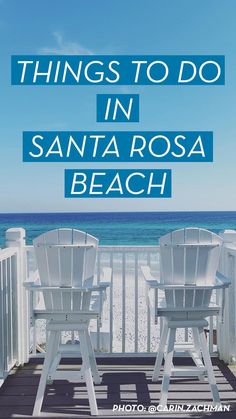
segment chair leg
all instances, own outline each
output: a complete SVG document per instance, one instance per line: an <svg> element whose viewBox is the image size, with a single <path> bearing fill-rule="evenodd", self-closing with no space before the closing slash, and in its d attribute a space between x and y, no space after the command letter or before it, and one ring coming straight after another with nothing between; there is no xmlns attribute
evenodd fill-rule
<svg viewBox="0 0 236 419"><path fill-rule="evenodd" d="M53 331L50 331L48 339L48 344L42 371L38 388L35 403L34 405L33 416L39 416L40 414L43 401L47 378L50 367L53 359L52 354L53 356L54 344L57 332Z"/></svg>
<svg viewBox="0 0 236 419"><path fill-rule="evenodd" d="M101 384L101 380L97 366L93 348L90 335L88 330L85 330L85 335L88 351L90 363L91 368L94 382L96 384Z"/></svg>
<svg viewBox="0 0 236 419"><path fill-rule="evenodd" d="M166 406L167 402L169 385L170 378L172 365L173 356L174 350L174 346L176 330L175 328L170 328L169 333L167 350L167 354L165 360L164 370L163 377L161 392L160 405L165 406Z"/></svg>
<svg viewBox="0 0 236 419"><path fill-rule="evenodd" d="M192 328L193 341L195 350L199 359L198 361L198 365L203 366L202 360L201 347L200 349L199 334L197 326ZM204 382L204 373L200 373L202 374L199 374L198 378L200 382ZM194 362L196 363L195 359Z"/></svg>
<svg viewBox="0 0 236 419"><path fill-rule="evenodd" d="M52 384L53 380L53 377L56 371L61 359L61 354L59 353L58 352L60 342L61 332L59 331L57 331L55 337L54 346L52 356L53 361L51 365L47 379L47 384Z"/></svg>
<svg viewBox="0 0 236 419"><path fill-rule="evenodd" d="M89 360L89 356L87 347L85 334L84 331L80 331L79 334L80 341L81 347L81 352L82 360L84 367L84 372L86 384L88 395L89 402L91 413L91 415L98 415L97 403L96 400L94 388L93 381L90 364Z"/></svg>
<svg viewBox="0 0 236 419"><path fill-rule="evenodd" d="M196 352L199 357L200 359L201 357L201 352L199 338L198 332L198 328L194 327L193 326L192 331L194 345Z"/></svg>
<svg viewBox="0 0 236 419"><path fill-rule="evenodd" d="M220 399L218 389L216 383L210 356L205 335L204 333L204 329L201 327L198 328L201 348L205 365L207 370L208 378L212 394L214 404L218 404L220 403Z"/></svg>
<svg viewBox="0 0 236 419"><path fill-rule="evenodd" d="M163 328L160 341L159 348L157 355L153 373L152 380L154 382L158 381L158 380L160 373L162 362L163 359L165 346L168 332L168 327L166 321L163 326Z"/></svg>
<svg viewBox="0 0 236 419"><path fill-rule="evenodd" d="M82 381L84 381L85 374L85 370L83 360L82 361L81 367L80 371L79 376Z"/></svg>

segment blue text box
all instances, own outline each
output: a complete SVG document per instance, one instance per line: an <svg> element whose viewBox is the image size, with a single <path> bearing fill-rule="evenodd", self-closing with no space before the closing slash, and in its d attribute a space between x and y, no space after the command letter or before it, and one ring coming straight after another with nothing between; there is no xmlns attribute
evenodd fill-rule
<svg viewBox="0 0 236 419"><path fill-rule="evenodd" d="M171 198L171 170L158 169L148 170L135 169L137 170L117 169L100 169L96 170L88 169L84 170L76 169L65 169L65 197L68 198Z"/></svg>
<svg viewBox="0 0 236 419"><path fill-rule="evenodd" d="M139 94L97 94L97 122L139 122Z"/></svg>
<svg viewBox="0 0 236 419"><path fill-rule="evenodd" d="M213 162L213 133L209 131L100 131L27 131L23 133L23 161L26 162Z"/></svg>
<svg viewBox="0 0 236 419"><path fill-rule="evenodd" d="M98 55L94 56L70 55L13 55L11 62L11 81L12 85L158 85L162 84L167 85L224 85L225 81L225 61L223 55L113 55Z"/></svg>

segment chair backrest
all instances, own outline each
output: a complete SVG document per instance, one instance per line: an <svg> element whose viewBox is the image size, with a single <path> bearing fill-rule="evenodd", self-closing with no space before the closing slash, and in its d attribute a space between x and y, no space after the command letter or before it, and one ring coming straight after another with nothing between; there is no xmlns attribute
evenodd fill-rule
<svg viewBox="0 0 236 419"><path fill-rule="evenodd" d="M167 285L175 285L179 288L175 291L166 291L166 296L167 304L173 306L188 306L196 307L209 305L212 291L200 289L201 286L212 286L215 282L215 277L218 265L222 243L222 238L208 230L196 228L187 228L174 231L164 236L160 239L161 282ZM188 290L188 285L197 285L195 290ZM185 289L180 290L180 286L185 287Z"/></svg>
<svg viewBox="0 0 236 419"><path fill-rule="evenodd" d="M84 232L73 229L57 229L46 232L37 237L33 242L37 264L41 285L45 287L58 287L58 290L47 290L43 292L45 305L46 309L71 311L88 310L90 303L91 293L85 293L80 291L72 292L68 291L64 292L60 290L60 287L91 287L93 284L98 242L96 238Z"/></svg>

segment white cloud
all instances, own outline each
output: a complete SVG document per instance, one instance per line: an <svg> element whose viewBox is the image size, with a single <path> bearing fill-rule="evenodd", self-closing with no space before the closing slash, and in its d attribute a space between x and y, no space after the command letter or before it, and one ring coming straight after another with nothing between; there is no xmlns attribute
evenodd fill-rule
<svg viewBox="0 0 236 419"><path fill-rule="evenodd" d="M42 54L49 54L68 55L92 55L93 53L92 51L82 46L78 43L76 42L72 42L64 40L62 34L58 32L53 32L53 36L57 44L53 47L44 47L39 49L39 53Z"/></svg>

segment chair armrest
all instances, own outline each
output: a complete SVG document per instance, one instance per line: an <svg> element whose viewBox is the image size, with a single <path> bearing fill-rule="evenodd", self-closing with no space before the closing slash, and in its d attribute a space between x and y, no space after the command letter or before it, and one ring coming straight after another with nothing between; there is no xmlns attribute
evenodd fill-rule
<svg viewBox="0 0 236 419"><path fill-rule="evenodd" d="M159 288L161 284L160 285L160 281L159 283L160 278L155 278L151 273L150 267L146 265L147 266L141 266L141 271L145 280L146 284L147 285L151 288Z"/></svg>
<svg viewBox="0 0 236 419"><path fill-rule="evenodd" d="M23 284L26 289L28 289L32 287L38 287L40 284L39 279L39 275L38 271L32 271L29 273L29 277L25 280Z"/></svg>
<svg viewBox="0 0 236 419"><path fill-rule="evenodd" d="M26 281L24 281L24 286L27 290L32 291L50 291L75 292L79 292L77 291L86 292L91 292L95 291L100 292L106 291L106 290L110 285L112 270L112 269L108 267L103 269L103 277L106 278L106 281L102 281L97 285L96 285L89 287L73 287L67 286L69 287L63 286L42 286L39 281L39 276L38 271L32 272L30 274L29 279L28 277Z"/></svg>
<svg viewBox="0 0 236 419"><path fill-rule="evenodd" d="M157 278L154 277L151 272L150 267L146 265L147 266L141 266L141 271L145 280L146 284L146 301L147 305L149 308L151 315L154 319L156 325L158 320L157 316L158 298L158 288L159 290L161 284L160 283ZM151 293L154 299L154 302L152 303L153 300L149 299L151 298Z"/></svg>
<svg viewBox="0 0 236 419"><path fill-rule="evenodd" d="M231 283L231 281L226 277L218 271L216 273L216 280L218 283L221 290L221 324L224 324L224 320L225 302L225 289L228 288Z"/></svg>
<svg viewBox="0 0 236 419"><path fill-rule="evenodd" d="M111 281L112 272L112 268L108 267L103 267L102 269L102 273L103 277L106 277L106 281L109 282Z"/></svg>
<svg viewBox="0 0 236 419"><path fill-rule="evenodd" d="M106 280L105 281L101 280L99 284L101 285L102 284L107 284L107 286L109 286L111 282L112 274L112 268L108 267L104 267L103 269L102 267L102 279Z"/></svg>
<svg viewBox="0 0 236 419"><path fill-rule="evenodd" d="M107 288L109 288L111 284L112 273L112 269L109 267L104 267L103 269L102 267L102 272L101 276L103 280L104 279L107 281L100 280L99 284L97 286L97 290L99 293L98 298L99 316L99 320L98 327L102 327L103 315L103 310L104 304L107 298Z"/></svg>
<svg viewBox="0 0 236 419"><path fill-rule="evenodd" d="M218 271L216 273L216 279L219 284L223 287L228 287L231 283L230 279L229 279L222 274Z"/></svg>
<svg viewBox="0 0 236 419"><path fill-rule="evenodd" d="M95 288L98 288L102 290L103 292L103 290L105 291L109 286L110 288L110 282L102 282L104 281L100 282L98 286Z"/></svg>
<svg viewBox="0 0 236 419"><path fill-rule="evenodd" d="M79 292L77 291L86 292L99 291L99 286L89 287L73 287L67 286L69 287L64 286L60 287L61 286L46 286L38 285L34 283L33 285L28 285L31 282L27 282L27 290L28 289L31 291L42 291L59 292L57 291L64 292Z"/></svg>

